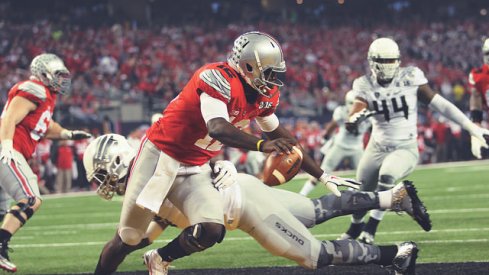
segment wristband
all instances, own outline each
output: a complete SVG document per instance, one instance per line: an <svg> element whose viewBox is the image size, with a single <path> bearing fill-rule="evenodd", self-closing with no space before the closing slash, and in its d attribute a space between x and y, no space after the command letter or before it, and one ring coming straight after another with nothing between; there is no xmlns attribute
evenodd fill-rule
<svg viewBox="0 0 489 275"><path fill-rule="evenodd" d="M263 152L263 144L264 140L262 139L261 139L257 141L256 145L257 151Z"/></svg>
<svg viewBox="0 0 489 275"><path fill-rule="evenodd" d="M472 110L470 111L471 115L471 118L473 122L477 123L481 123L483 118L483 114L481 110Z"/></svg>

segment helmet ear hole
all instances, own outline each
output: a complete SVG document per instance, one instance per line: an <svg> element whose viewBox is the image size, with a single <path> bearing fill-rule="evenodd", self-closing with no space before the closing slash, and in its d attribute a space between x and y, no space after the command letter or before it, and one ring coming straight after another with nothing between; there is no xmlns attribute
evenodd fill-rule
<svg viewBox="0 0 489 275"><path fill-rule="evenodd" d="M121 163L120 157L118 155L115 159L115 164L118 165Z"/></svg>
<svg viewBox="0 0 489 275"><path fill-rule="evenodd" d="M250 64L246 63L246 67L248 72L252 72L253 70L253 68Z"/></svg>

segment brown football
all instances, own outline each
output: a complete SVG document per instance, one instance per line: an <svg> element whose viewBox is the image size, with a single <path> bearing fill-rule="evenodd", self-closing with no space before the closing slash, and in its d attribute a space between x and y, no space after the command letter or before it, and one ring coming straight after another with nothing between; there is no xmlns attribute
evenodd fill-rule
<svg viewBox="0 0 489 275"><path fill-rule="evenodd" d="M299 171L301 167L303 157L303 153L298 147L294 146L291 154L285 154L271 153L266 160L264 165L263 176L263 182L269 186L274 186L282 184L292 179Z"/></svg>

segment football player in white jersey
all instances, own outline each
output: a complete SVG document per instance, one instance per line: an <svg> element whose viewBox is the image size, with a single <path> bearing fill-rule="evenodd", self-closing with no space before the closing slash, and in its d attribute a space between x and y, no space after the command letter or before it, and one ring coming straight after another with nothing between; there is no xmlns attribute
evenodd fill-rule
<svg viewBox="0 0 489 275"><path fill-rule="evenodd" d="M338 106L334 111L332 119L325 128L325 138L329 140L322 146L320 150L324 155L320 168L329 173L335 170L340 163L342 161L346 158L350 158L353 170L357 168L360 158L363 152L363 137L365 132L370 127L369 123L363 123L358 127L357 131L351 133L345 129L345 124L348 120L348 115L353 105L355 98L353 91L349 91L345 96L345 105ZM304 183L304 185L299 193L306 196L314 189L318 182L315 178L311 177ZM332 137L331 136L336 129L339 129L337 133Z"/></svg>
<svg viewBox="0 0 489 275"><path fill-rule="evenodd" d="M348 214L354 211L378 208L407 212L423 227L431 226L431 221L411 182L405 181L391 190L380 192L343 191L341 198L331 194L315 199L308 199L296 193L269 187L265 185L255 177L238 173L230 161L217 161L214 165L222 167L216 173L213 183L220 193L223 204L223 214L227 230L239 229L249 234L272 254L290 259L302 266L311 269L320 268L331 264L340 265L349 265L373 263L385 266L392 265L399 274L413 274L418 249L414 242L405 242L399 245L379 246L361 243L355 240L321 241L315 238L307 229L335 217ZM84 159L88 180L100 186L96 192L105 199L110 199L114 193L124 194L126 180L131 171L132 161L135 154L124 137L114 134L108 134L97 138L90 144L85 152ZM131 250L135 250L151 244L169 224L185 229L191 222L168 198L163 203L156 217L149 227L142 242ZM144 260L151 274L156 275L168 274L155 248L145 253ZM189 173L201 173L203 167L180 167L176 181L180 181Z"/></svg>
<svg viewBox="0 0 489 275"><path fill-rule="evenodd" d="M471 136L487 146L484 136L489 134L489 130L481 128L472 122L454 105L432 90L422 71L414 66L400 67L400 52L397 43L389 38L378 38L371 43L368 52L368 59L371 73L357 78L353 83L353 91L355 95L355 100L346 128L353 131L363 121L371 115L372 131L370 140L360 161L357 173L357 180L363 183L361 187L363 191L385 190L393 187L396 181L409 175L414 169L418 162L417 135L417 105L418 101L426 104L432 109L461 126L469 132ZM363 217L367 212L358 212L353 215L351 225L347 232L342 235L341 239L354 239L358 237L366 243L372 243L378 225L383 216L383 211L373 210L367 224L363 225Z"/></svg>

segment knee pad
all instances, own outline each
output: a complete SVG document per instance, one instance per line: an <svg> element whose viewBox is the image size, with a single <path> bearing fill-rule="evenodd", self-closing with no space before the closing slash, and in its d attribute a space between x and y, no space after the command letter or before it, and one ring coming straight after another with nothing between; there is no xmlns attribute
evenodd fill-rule
<svg viewBox="0 0 489 275"><path fill-rule="evenodd" d="M15 205L19 208L12 208L7 211L7 213L13 215L20 222L22 227L26 222L26 221L32 217L34 213L34 211L32 207L35 203L36 202L36 198L34 197L30 197L27 203L20 202ZM22 214L23 212L26 217L25 219Z"/></svg>
<svg viewBox="0 0 489 275"><path fill-rule="evenodd" d="M396 179L393 176L389 175L380 175L379 178L378 187L378 191L383 191L388 190L394 187Z"/></svg>
<svg viewBox="0 0 489 275"><path fill-rule="evenodd" d="M180 243L186 252L190 254L196 252L202 251L212 246L216 243L221 243L225 235L225 226L220 224L207 222L205 223L200 223L186 228L181 234Z"/></svg>
<svg viewBox="0 0 489 275"><path fill-rule="evenodd" d="M142 239L143 237L145 232L129 227L121 227L119 230L119 235L123 243L132 246L138 245Z"/></svg>

